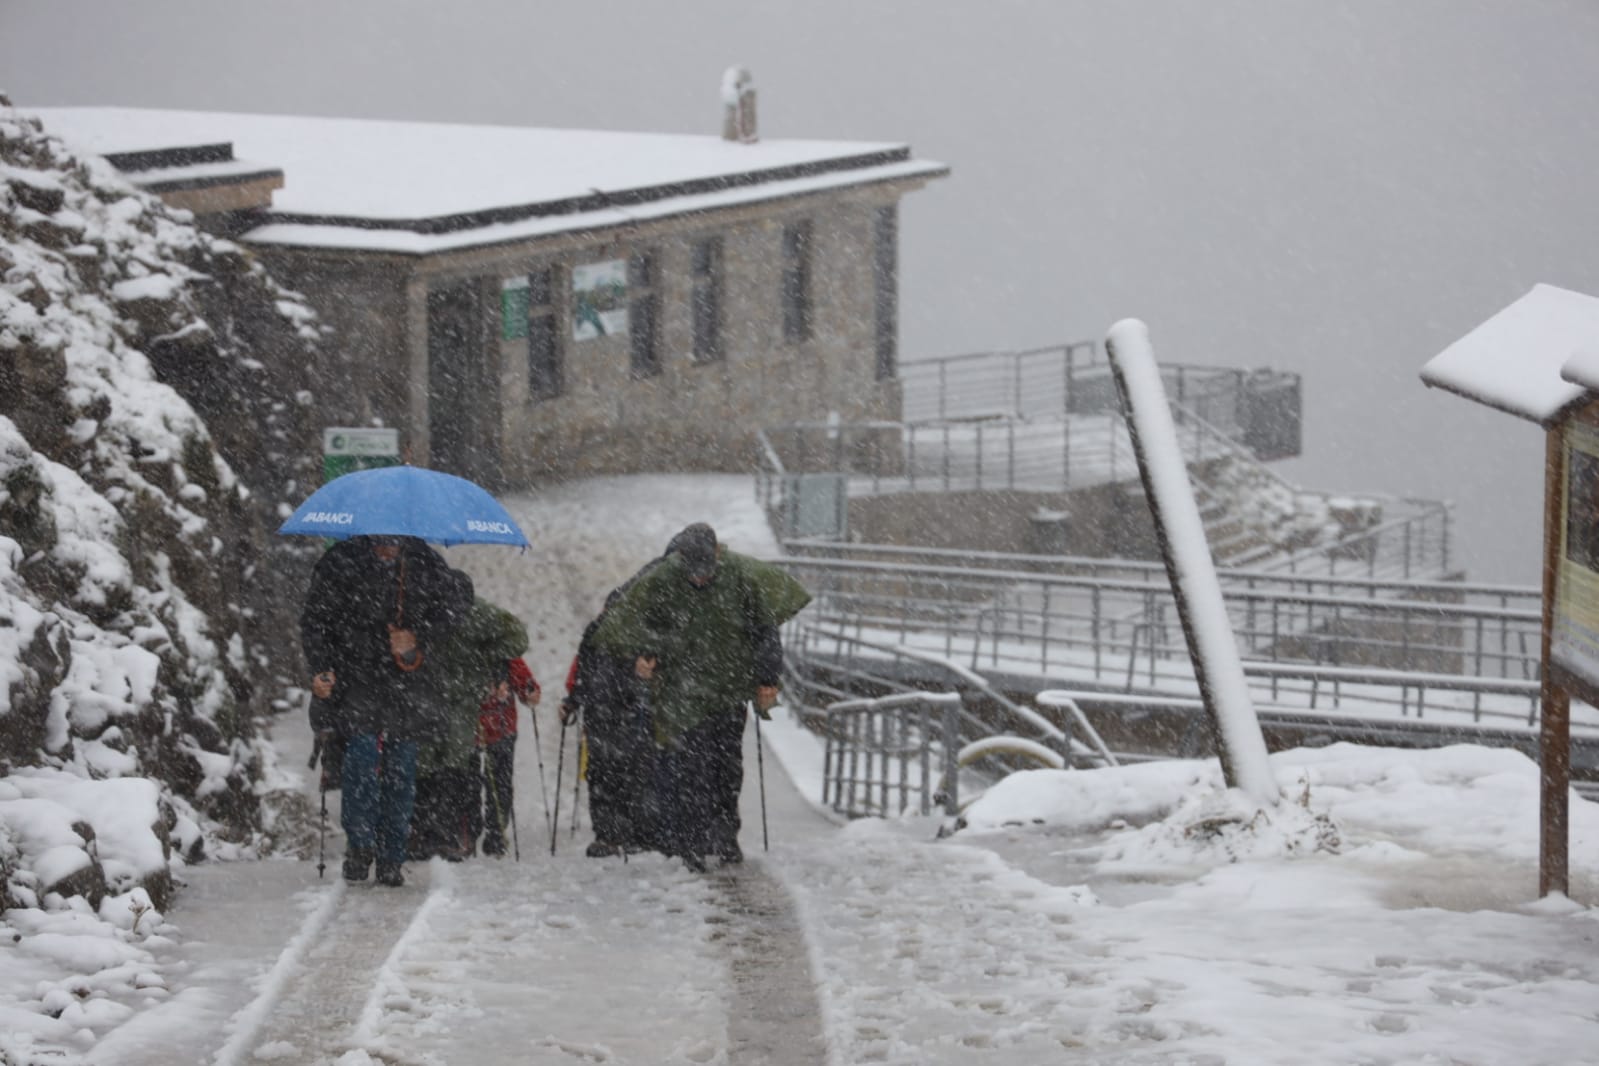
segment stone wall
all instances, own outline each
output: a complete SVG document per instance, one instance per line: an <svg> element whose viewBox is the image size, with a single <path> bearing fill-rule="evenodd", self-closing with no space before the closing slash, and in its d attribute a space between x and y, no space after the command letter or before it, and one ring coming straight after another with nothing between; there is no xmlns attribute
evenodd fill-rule
<svg viewBox="0 0 1599 1066"><path fill-rule="evenodd" d="M1106 485L1064 493L1028 492L1008 490L937 493L902 493L849 499L849 535L863 543L909 545L989 551L1145 559L1159 559L1152 522L1142 498L1116 485Z"/></svg>
<svg viewBox="0 0 1599 1066"><path fill-rule="evenodd" d="M613 231L562 234L492 247L414 257L285 248L262 249L274 269L315 305L333 334L321 369L337 396L322 405L328 423L397 425L416 462L429 461L427 291L466 282L479 287L492 393L472 416L499 420L472 435L490 450L476 476L503 485L526 485L545 478L658 470L749 470L756 456L755 431L762 426L824 417L835 410L847 421L898 418L899 380L877 381L875 371L874 219L878 208L894 206L916 181L834 191L647 222ZM660 374L639 379L631 371L631 335L573 340L571 270L579 265L629 257L641 251L655 256ZM564 361L564 392L549 400L530 397L527 338L502 339L499 320L500 282L554 267L556 314ZM693 357L692 248L708 236L723 240L722 359L702 364ZM805 219L811 222L812 337L796 344L784 340L781 293L783 226Z"/></svg>

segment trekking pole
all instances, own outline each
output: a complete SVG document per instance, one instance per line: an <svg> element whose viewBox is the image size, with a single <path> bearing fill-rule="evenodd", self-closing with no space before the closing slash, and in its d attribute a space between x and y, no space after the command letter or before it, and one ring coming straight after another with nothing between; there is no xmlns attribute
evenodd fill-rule
<svg viewBox="0 0 1599 1066"><path fill-rule="evenodd" d="M545 775L545 770L542 755L542 746L539 734L538 719L538 707L534 705L529 705L529 713L532 725L541 793L541 802L548 826L550 822L550 807ZM512 817L514 831L514 803Z"/></svg>
<svg viewBox="0 0 1599 1066"><path fill-rule="evenodd" d="M554 814L550 824L550 855L555 855L558 836L559 814L559 805L561 794L561 786L562 770L564 762L564 738L566 734L567 724L563 717L558 745L557 776L555 787L555 799Z"/></svg>
<svg viewBox="0 0 1599 1066"><path fill-rule="evenodd" d="M503 838L507 821L505 813L501 806L498 792L493 757L486 748L481 750L482 761L485 768L497 825L497 835L503 849ZM514 802L514 797L510 811L510 822L513 838L513 852L516 861L520 862L519 843L516 838Z"/></svg>
<svg viewBox="0 0 1599 1066"><path fill-rule="evenodd" d="M581 727L577 733L574 752L575 761L574 774L574 794L572 820L570 834L574 840L578 827L580 804L580 790L585 770L583 755L585 748L585 735Z"/></svg>
<svg viewBox="0 0 1599 1066"><path fill-rule="evenodd" d="M762 716L760 711L756 708L755 719L755 729L757 744L757 754L758 776L761 810L761 818L763 842L763 852L769 851L769 843L766 792L764 782L764 769L763 746L761 734L761 724Z"/></svg>
<svg viewBox="0 0 1599 1066"><path fill-rule="evenodd" d="M318 874L319 880L323 878L325 867L325 844L327 824L327 805L326 801L327 789L326 772L319 772L320 784L320 813Z"/></svg>
<svg viewBox="0 0 1599 1066"><path fill-rule="evenodd" d="M318 878L323 879L325 867L325 846L327 815L326 795L327 791L327 776L325 767L319 770L320 816L319 825ZM315 735L308 768L314 770L318 770L318 763L325 751L325 743L323 734L319 729ZM307 696L307 709L309 713L310 700L312 696Z"/></svg>

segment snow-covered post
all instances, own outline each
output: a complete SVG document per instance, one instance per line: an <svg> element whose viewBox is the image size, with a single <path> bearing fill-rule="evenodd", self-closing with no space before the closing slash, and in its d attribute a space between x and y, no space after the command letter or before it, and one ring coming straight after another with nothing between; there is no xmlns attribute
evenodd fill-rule
<svg viewBox="0 0 1599 1066"><path fill-rule="evenodd" d="M1204 531L1146 325L1138 319L1124 319L1111 327L1106 342L1112 368L1127 416L1127 424L1203 702L1214 728L1226 785L1240 789L1261 805L1275 805L1279 796Z"/></svg>

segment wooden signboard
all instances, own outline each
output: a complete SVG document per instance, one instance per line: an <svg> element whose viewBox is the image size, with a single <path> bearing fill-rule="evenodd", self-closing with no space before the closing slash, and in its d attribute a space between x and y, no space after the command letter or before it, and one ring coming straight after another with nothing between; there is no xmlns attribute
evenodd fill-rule
<svg viewBox="0 0 1599 1066"><path fill-rule="evenodd" d="M1569 875L1570 699L1576 698L1599 706L1599 402L1589 402L1555 423L1548 431L1546 458L1546 497L1544 574L1543 677L1540 748L1541 762L1540 895L1568 892Z"/></svg>

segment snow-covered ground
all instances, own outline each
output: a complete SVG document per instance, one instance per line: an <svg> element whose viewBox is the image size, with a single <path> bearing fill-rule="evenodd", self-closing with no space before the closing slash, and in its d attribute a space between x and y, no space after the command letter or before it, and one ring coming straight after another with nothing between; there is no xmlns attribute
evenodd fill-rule
<svg viewBox="0 0 1599 1066"><path fill-rule="evenodd" d="M522 858L413 866L401 891L317 879L314 861L238 862L191 867L167 916L146 919L95 957L25 935L0 972L0 1061L211 1064L786 1063L1580 1063L1599 1055L1599 807L1573 803L1574 903L1534 905L1537 770L1521 755L1470 747L1416 753L1343 746L1271 756L1289 802L1261 817L1218 790L1214 763L1172 762L1112 770L1015 774L966 809L966 829L940 841L932 818L838 824L815 808L820 769L815 741L782 715L764 730L770 852L762 854L755 749L747 749L743 867L699 877L657 856L585 860L586 826L571 834L573 747L560 754L552 707L581 628L606 593L690 521L709 520L737 550L775 550L745 477L656 476L590 480L508 500L534 549L451 549L485 594L521 614L534 638L530 659L548 694L536 747L524 716L516 809ZM285 774L305 765L304 723L285 719L276 738ZM551 857L539 762L551 804L558 760L563 778L557 854Z"/></svg>

